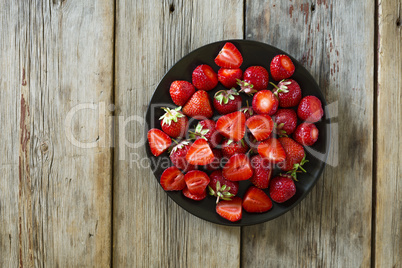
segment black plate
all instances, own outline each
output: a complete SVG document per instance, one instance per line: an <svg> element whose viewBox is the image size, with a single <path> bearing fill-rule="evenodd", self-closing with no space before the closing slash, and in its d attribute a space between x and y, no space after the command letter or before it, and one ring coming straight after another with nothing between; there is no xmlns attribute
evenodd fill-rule
<svg viewBox="0 0 402 268"><path fill-rule="evenodd" d="M180 191L167 193L177 204L195 216L211 222L224 225L241 226L257 224L271 220L283 214L293 208L305 197L315 184L323 171L329 150L330 136L330 122L327 110L325 109L324 118L316 124L319 131L319 140L310 148L321 154L321 160L316 158L306 150L306 158L310 161L304 167L308 173L298 174L297 190L294 197L282 204L273 203L273 207L269 212L253 214L243 211L243 216L241 220L234 223L220 217L215 211L215 198L210 196L201 201L194 201L187 198ZM226 40L206 45L191 52L175 64L165 75L157 87L149 104L146 114L146 124L145 135L150 128L160 128L159 118L163 113L160 107L168 105L175 108L169 94L169 88L171 83L176 80L185 80L191 82L192 71L200 64L209 64L217 73L219 68L214 62L215 57L226 42L230 41L239 49L243 57L244 61L240 68L244 71L248 66L259 65L264 67L269 71L270 62L275 55L287 53L267 44L254 41L242 40ZM303 96L314 95L320 99L325 108L326 102L320 89L311 75L301 64L291 57L296 69L292 78L296 80L301 87ZM151 163L151 167L158 182L163 170L172 165L166 152L158 157L153 157L146 142L146 151ZM242 197L247 189L252 184L248 181L241 181L238 195ZM217 90L225 88L219 83L217 88L207 93L212 97ZM278 169L274 171L273 176L279 173ZM192 126L196 125L197 121L193 121ZM251 99L246 97L242 94L243 99Z"/></svg>

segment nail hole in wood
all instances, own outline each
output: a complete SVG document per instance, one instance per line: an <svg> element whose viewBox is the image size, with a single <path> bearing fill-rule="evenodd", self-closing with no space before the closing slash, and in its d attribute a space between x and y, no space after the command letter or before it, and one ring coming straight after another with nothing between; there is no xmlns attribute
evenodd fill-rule
<svg viewBox="0 0 402 268"><path fill-rule="evenodd" d="M175 8L173 4L170 4L169 8L169 12L172 13L175 11Z"/></svg>
<svg viewBox="0 0 402 268"><path fill-rule="evenodd" d="M311 5L311 11L314 12L315 10L315 5L313 2Z"/></svg>
<svg viewBox="0 0 402 268"><path fill-rule="evenodd" d="M396 22L396 26L399 27L401 26L401 20L399 17Z"/></svg>

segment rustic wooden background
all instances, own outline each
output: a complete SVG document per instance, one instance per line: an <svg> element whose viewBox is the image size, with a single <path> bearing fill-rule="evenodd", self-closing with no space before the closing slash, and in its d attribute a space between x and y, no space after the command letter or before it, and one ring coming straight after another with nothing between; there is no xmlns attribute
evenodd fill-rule
<svg viewBox="0 0 402 268"><path fill-rule="evenodd" d="M0 0L0 233L0 267L74 267L78 266L173 267L402 267L402 143L399 138L402 126L402 0L351 1L343 0L224 0L220 1L148 0L111 0L81 1L77 0L21 1ZM153 91L164 73L177 61L192 50L213 41L242 38L261 41L279 47L295 57L312 73L322 89L328 103L332 103L334 142L330 157L331 163L309 196L292 211L273 221L249 227L230 228L208 223L189 214L170 200L155 180L150 170L133 166L127 161L132 153L145 154L145 148L121 150L122 135L131 142L141 142L144 127L142 119ZM125 125L124 120L133 115L136 121ZM78 141L84 141L87 148L76 146ZM73 118L69 112L73 109L78 111Z"/></svg>

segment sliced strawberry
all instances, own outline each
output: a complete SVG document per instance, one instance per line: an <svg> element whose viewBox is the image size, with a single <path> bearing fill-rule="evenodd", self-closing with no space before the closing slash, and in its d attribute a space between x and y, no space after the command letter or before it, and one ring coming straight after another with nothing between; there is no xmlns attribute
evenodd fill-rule
<svg viewBox="0 0 402 268"><path fill-rule="evenodd" d="M210 179L208 175L204 172L199 170L192 170L185 174L184 178L186 185L191 194L199 195L203 194L210 181Z"/></svg>
<svg viewBox="0 0 402 268"><path fill-rule="evenodd" d="M286 158L286 154L284 149L280 142L276 139L274 138L270 138L265 141L260 143L258 146L258 153L264 158L269 161L269 163L275 164L284 161Z"/></svg>
<svg viewBox="0 0 402 268"><path fill-rule="evenodd" d="M204 190L202 194L196 195L191 193L188 188L184 188L182 191L183 195L188 198L193 200L198 201L203 200L207 195L206 190Z"/></svg>
<svg viewBox="0 0 402 268"><path fill-rule="evenodd" d="M242 199L239 197L233 197L231 201L228 201L224 200L219 202L216 207L216 212L222 217L232 222L236 222L242 218Z"/></svg>
<svg viewBox="0 0 402 268"><path fill-rule="evenodd" d="M259 155L255 155L250 159L253 170L253 175L250 179L251 182L257 187L261 189L265 189L268 188L272 172L272 167L268 160L267 160L263 158Z"/></svg>
<svg viewBox="0 0 402 268"><path fill-rule="evenodd" d="M257 141L262 141L268 138L273 130L274 124L270 116L266 115L256 115L251 117L246 121L246 125L253 135Z"/></svg>
<svg viewBox="0 0 402 268"><path fill-rule="evenodd" d="M186 156L187 162L193 165L205 165L210 163L213 161L214 157L213 153L207 141L203 139L197 139L191 146Z"/></svg>
<svg viewBox="0 0 402 268"><path fill-rule="evenodd" d="M286 55L281 54L283 55L278 55L273 58L270 65L270 69L272 77L274 80L279 81L288 78L292 76L295 70L295 67L291 59Z"/></svg>
<svg viewBox="0 0 402 268"><path fill-rule="evenodd" d="M149 144L151 151L154 156L158 156L160 155L168 149L171 144L171 139L167 134L162 131L158 129L153 128L148 131L147 136Z"/></svg>
<svg viewBox="0 0 402 268"><path fill-rule="evenodd" d="M193 85L190 82L186 81L180 81L179 80L172 82L172 83L169 90L170 94L171 97L174 103L179 106L183 106L191 96L195 93L195 89Z"/></svg>
<svg viewBox="0 0 402 268"><path fill-rule="evenodd" d="M296 187L294 182L290 176L285 175L283 176L278 176L272 179L270 183L269 194L273 201L278 203L282 203L288 200L295 195L296 191Z"/></svg>
<svg viewBox="0 0 402 268"><path fill-rule="evenodd" d="M252 177L253 173L253 172L249 158L244 154L236 154L231 157L228 161L223 168L223 176L227 179L233 181L237 181L246 180Z"/></svg>
<svg viewBox="0 0 402 268"><path fill-rule="evenodd" d="M242 205L244 209L245 210L250 213L260 213L265 212L271 209L272 207L272 201L264 191L253 186L251 186L244 195Z"/></svg>
<svg viewBox="0 0 402 268"><path fill-rule="evenodd" d="M219 66L223 68L239 68L241 65L243 61L242 55L241 54L234 44L227 42L223 47L215 59L215 63Z"/></svg>
<svg viewBox="0 0 402 268"><path fill-rule="evenodd" d="M196 67L192 74L192 82L195 87L200 90L208 91L211 90L217 86L218 82L218 77L214 70L208 65L204 64L203 64Z"/></svg>
<svg viewBox="0 0 402 268"><path fill-rule="evenodd" d="M241 80L243 74L242 70L238 68L237 69L233 69L221 68L218 71L218 78L219 82L221 82L224 87L229 88L236 87L237 85L237 80Z"/></svg>
<svg viewBox="0 0 402 268"><path fill-rule="evenodd" d="M183 174L177 167L173 166L168 168L162 173L160 180L160 183L164 190L169 191L180 190L185 189L186 185Z"/></svg>
<svg viewBox="0 0 402 268"><path fill-rule="evenodd" d="M197 90L191 97L187 102L185 105L182 110L184 114L190 117L201 120L212 117L213 114L211 102L208 93L202 90Z"/></svg>
<svg viewBox="0 0 402 268"><path fill-rule="evenodd" d="M271 115L275 114L278 108L279 102L277 98L271 91L267 90L261 90L254 95L252 103L253 110L258 114L264 114Z"/></svg>
<svg viewBox="0 0 402 268"><path fill-rule="evenodd" d="M238 111L223 116L219 118L216 124L216 129L224 136L235 141L237 141L241 140L244 136L245 132L245 124L246 118L243 112Z"/></svg>

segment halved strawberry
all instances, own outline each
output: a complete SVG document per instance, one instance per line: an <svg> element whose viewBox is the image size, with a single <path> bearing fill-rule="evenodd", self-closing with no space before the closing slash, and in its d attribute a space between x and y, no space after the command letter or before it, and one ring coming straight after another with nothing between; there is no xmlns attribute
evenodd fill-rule
<svg viewBox="0 0 402 268"><path fill-rule="evenodd" d="M264 114L271 115L275 114L278 108L279 102L277 98L271 91L267 90L261 90L254 95L252 103L253 110L258 114Z"/></svg>
<svg viewBox="0 0 402 268"><path fill-rule="evenodd" d="M237 181L246 180L252 177L253 173L253 172L250 161L247 155L243 154L236 154L231 157L228 161L223 168L223 176L227 179L233 181Z"/></svg>
<svg viewBox="0 0 402 268"><path fill-rule="evenodd" d="M270 138L265 141L260 143L258 146L258 152L263 158L267 159L270 163L275 164L284 161L286 158L286 154L284 149L280 142L276 139L274 138Z"/></svg>
<svg viewBox="0 0 402 268"><path fill-rule="evenodd" d="M196 195L191 193L188 188L184 188L182 191L183 195L188 198L193 200L198 201L203 200L207 195L206 190L204 190L202 194Z"/></svg>
<svg viewBox="0 0 402 268"><path fill-rule="evenodd" d="M216 212L222 217L232 222L236 222L242 218L242 199L239 197L233 197L232 200L228 201L224 200L219 202L216 207Z"/></svg>
<svg viewBox="0 0 402 268"><path fill-rule="evenodd" d="M260 213L265 212L271 209L272 207L272 201L264 191L253 186L251 186L244 195L242 205L245 210L250 213Z"/></svg>
<svg viewBox="0 0 402 268"><path fill-rule="evenodd" d="M251 117L246 121L246 125L253 135L257 141L262 141L268 138L270 135L273 129L274 125L273 121L270 116L266 115L256 115Z"/></svg>
<svg viewBox="0 0 402 268"><path fill-rule="evenodd" d="M223 47L215 59L215 63L219 66L225 68L239 68L241 65L243 61L242 55L235 45L229 42L227 42Z"/></svg>
<svg viewBox="0 0 402 268"><path fill-rule="evenodd" d="M197 66L194 70L192 74L192 83L197 89L207 91L211 90L217 86L218 82L218 77L214 70L208 65L204 64Z"/></svg>
<svg viewBox="0 0 402 268"><path fill-rule="evenodd" d="M253 175L250 179L251 182L257 187L261 189L265 189L268 188L270 179L272 174L272 167L268 160L264 159L261 155L254 155L251 159L250 161L253 169Z"/></svg>
<svg viewBox="0 0 402 268"><path fill-rule="evenodd" d="M224 87L229 88L236 87L237 85L237 80L239 80L241 79L243 74L242 70L238 68L237 69L233 69L221 68L218 70L218 78L219 82L221 82Z"/></svg>
<svg viewBox="0 0 402 268"><path fill-rule="evenodd" d="M196 140L191 146L186 156L187 162L193 165L205 165L210 163L213 161L214 157L213 153L207 141L201 138L201 139Z"/></svg>
<svg viewBox="0 0 402 268"><path fill-rule="evenodd" d="M167 134L160 130L155 128L148 130L147 136L149 144L151 151L154 156L158 156L160 155L168 149L171 144L171 139Z"/></svg>
<svg viewBox="0 0 402 268"><path fill-rule="evenodd" d="M182 110L184 114L190 117L201 120L212 117L213 114L211 102L208 93L202 90L197 90L191 97L187 102L185 105Z"/></svg>
<svg viewBox="0 0 402 268"><path fill-rule="evenodd" d="M171 97L174 103L179 106L183 106L191 96L195 93L195 89L193 85L190 82L177 80L177 81L172 82L172 83L169 90L170 94Z"/></svg>
<svg viewBox="0 0 402 268"><path fill-rule="evenodd" d="M288 78L292 76L295 70L295 67L291 59L286 55L281 54L274 57L271 62L270 67L271 74L273 79L277 81L279 81Z"/></svg>
<svg viewBox="0 0 402 268"><path fill-rule="evenodd" d="M180 190L185 189L186 185L183 174L177 167L173 166L168 168L162 173L160 180L160 183L164 190L169 191Z"/></svg>
<svg viewBox="0 0 402 268"><path fill-rule="evenodd" d="M216 129L224 136L235 141L237 141L241 140L244 136L245 132L245 124L246 118L243 112L238 111L223 116L219 118L216 124Z"/></svg>
<svg viewBox="0 0 402 268"><path fill-rule="evenodd" d="M187 172L184 177L185 182L187 187L190 192L191 193L195 195L199 195L203 194L210 181L210 179L208 175L204 172L199 170L193 170L188 172Z"/></svg>

